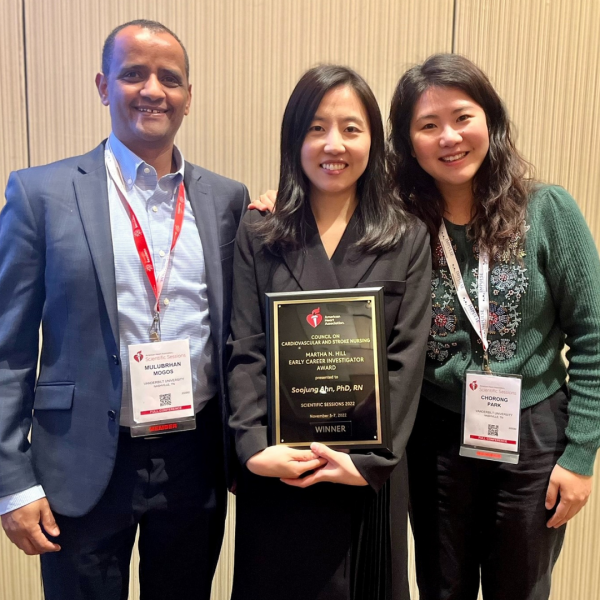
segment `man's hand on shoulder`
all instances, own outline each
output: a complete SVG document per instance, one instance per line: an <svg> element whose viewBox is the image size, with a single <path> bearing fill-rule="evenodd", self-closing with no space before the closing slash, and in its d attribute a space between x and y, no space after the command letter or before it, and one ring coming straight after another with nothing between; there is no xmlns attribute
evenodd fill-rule
<svg viewBox="0 0 600 600"><path fill-rule="evenodd" d="M10 540L27 555L36 555L48 552L55 552L61 549L59 545L52 542L45 536L44 531L53 536L58 536L60 532L46 498L42 498L15 510L9 512L1 516L2 526Z"/></svg>
<svg viewBox="0 0 600 600"><path fill-rule="evenodd" d="M251 204L247 207L251 210L255 209L264 212L273 212L275 207L277 192L276 190L268 190L265 193L260 195L258 199L253 200Z"/></svg>

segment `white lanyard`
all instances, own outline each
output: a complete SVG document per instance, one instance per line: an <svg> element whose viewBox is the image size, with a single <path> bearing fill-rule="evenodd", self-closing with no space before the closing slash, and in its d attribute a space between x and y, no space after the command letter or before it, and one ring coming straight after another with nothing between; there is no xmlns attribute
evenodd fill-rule
<svg viewBox="0 0 600 600"><path fill-rule="evenodd" d="M489 258L487 252L479 251L478 281L477 279L479 314L475 308L467 292L465 284L443 220L439 232L439 237L443 252L448 264L454 285L456 289L458 298L468 319L481 340L484 351L484 370L489 371L488 351L489 307Z"/></svg>

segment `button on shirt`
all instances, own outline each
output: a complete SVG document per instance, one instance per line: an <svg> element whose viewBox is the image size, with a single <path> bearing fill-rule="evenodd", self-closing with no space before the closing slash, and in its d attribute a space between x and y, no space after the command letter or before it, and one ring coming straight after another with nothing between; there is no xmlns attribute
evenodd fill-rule
<svg viewBox="0 0 600 600"><path fill-rule="evenodd" d="M203 251L192 208L186 192L184 221L165 279L160 300L160 316L161 340L166 341L189 337L194 401L196 413L217 392L213 359L214 352L211 338ZM112 239L114 255L123 386L120 425L133 426L128 348L129 344L150 342L149 331L152 321L155 297L135 246L129 215L109 175L108 192ZM168 260L174 222L174 212L178 187L183 180L184 168L183 156L178 149L173 149L178 172L165 175L158 180L156 170L127 149L112 133L109 145L121 171L129 203L138 220L146 238L152 257L156 273L161 273Z"/></svg>

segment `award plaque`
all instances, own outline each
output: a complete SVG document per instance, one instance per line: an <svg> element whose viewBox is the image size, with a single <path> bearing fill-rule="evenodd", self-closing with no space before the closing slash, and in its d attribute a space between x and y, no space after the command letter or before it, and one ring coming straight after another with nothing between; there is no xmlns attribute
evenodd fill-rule
<svg viewBox="0 0 600 600"><path fill-rule="evenodd" d="M286 445L303 448L316 441L332 446L356 449L390 448L389 397L382 287L266 294L267 324L267 363L269 432L271 445Z"/></svg>

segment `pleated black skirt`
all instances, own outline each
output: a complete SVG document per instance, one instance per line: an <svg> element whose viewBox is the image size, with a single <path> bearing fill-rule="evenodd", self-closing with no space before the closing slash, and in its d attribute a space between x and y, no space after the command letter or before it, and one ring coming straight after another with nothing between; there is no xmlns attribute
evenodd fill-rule
<svg viewBox="0 0 600 600"><path fill-rule="evenodd" d="M276 479L259 477L243 469L238 480L237 493L236 539L232 600L408 600L406 570L406 491L392 488L398 486L404 488L406 480L402 469L377 493L368 488L321 483L306 489L300 489L285 485ZM392 531L393 523L403 531Z"/></svg>

